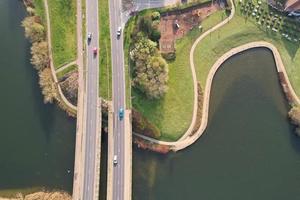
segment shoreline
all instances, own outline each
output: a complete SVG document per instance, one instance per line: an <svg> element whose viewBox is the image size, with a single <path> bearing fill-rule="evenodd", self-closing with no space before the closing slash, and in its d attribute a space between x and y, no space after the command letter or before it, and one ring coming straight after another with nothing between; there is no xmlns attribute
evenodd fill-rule
<svg viewBox="0 0 300 200"><path fill-rule="evenodd" d="M264 41L256 41L239 46L230 50L218 59L214 64L210 70L206 80L206 86L204 92L204 96L203 100L201 124L200 127L193 135L185 137L185 140L180 140L173 142L168 142L160 141L140 135L138 135L139 138L144 140L148 143L159 145L168 146L170 150L175 152L184 149L188 147L198 140L202 135L207 127L209 110L210 97L210 93L213 80L215 74L225 61L239 53L252 49L259 48L265 48L271 51L274 59L279 80L286 98L289 103L295 105L300 105L300 99L296 94L290 82L284 65L283 64L280 54L276 47L272 44ZM147 148L150 150L155 151L155 148Z"/></svg>
<svg viewBox="0 0 300 200"><path fill-rule="evenodd" d="M23 194L20 192L17 193L8 197L0 197L0 200L34 200L38 199L49 200L70 200L72 199L71 195L64 191L54 191L48 192L50 191L45 191L41 190L41 191L31 193L27 193Z"/></svg>

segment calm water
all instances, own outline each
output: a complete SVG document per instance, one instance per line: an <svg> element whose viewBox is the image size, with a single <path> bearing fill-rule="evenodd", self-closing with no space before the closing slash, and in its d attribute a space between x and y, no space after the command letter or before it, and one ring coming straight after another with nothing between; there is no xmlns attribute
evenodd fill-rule
<svg viewBox="0 0 300 200"><path fill-rule="evenodd" d="M20 26L25 14L24 8L20 0L0 0L0 37L1 41L0 50L0 89L1 93L0 106L0 191L13 189L20 190L27 188L34 188L45 187L49 189L62 189L71 192L72 188L73 170L75 139L75 121L67 116L54 105L45 105L38 85L38 81L36 72L31 65L29 61L30 57L30 44L24 39L24 29Z"/></svg>
<svg viewBox="0 0 300 200"><path fill-rule="evenodd" d="M300 138L295 136L287 119L288 106L285 100L280 87L275 69L275 64L271 52L265 49L257 49L247 51L228 60L216 75L212 90L212 99L208 127L203 136L191 147L186 150L166 156L156 154L135 149L133 164L133 190L134 200L193 200L197 199L212 200L296 200L300 199Z"/></svg>

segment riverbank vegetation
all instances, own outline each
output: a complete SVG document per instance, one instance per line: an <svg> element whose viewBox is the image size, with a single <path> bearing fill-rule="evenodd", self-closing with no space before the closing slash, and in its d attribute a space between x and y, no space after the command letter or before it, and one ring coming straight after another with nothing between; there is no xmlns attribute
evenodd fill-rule
<svg viewBox="0 0 300 200"><path fill-rule="evenodd" d="M111 47L110 32L109 11L109 0L99 0L99 33L99 62L100 66L99 75L100 80L99 81L99 93L101 97L107 100L111 100L112 96L112 76L111 55Z"/></svg>
<svg viewBox="0 0 300 200"><path fill-rule="evenodd" d="M180 138L188 128L191 122L193 110L193 83L189 60L189 53L192 45L196 38L197 38L204 32L226 18L224 11L217 11L210 15L205 19L201 21L201 29L196 26L183 37L176 40L175 44L176 50L176 58L173 60L167 62L169 69L168 89L165 94L161 99L149 99L140 91L136 89L132 89L132 106L144 117L160 131L160 135L157 139L169 141L174 141ZM129 54L128 49L132 49L134 47L132 40L131 32L133 34L139 21L137 16L134 16L128 23L126 27L124 36L125 38L125 58ZM139 15L146 16L150 16L155 10L143 11ZM131 66L130 70L132 73L132 60L125 60L125 64Z"/></svg>
<svg viewBox="0 0 300 200"><path fill-rule="evenodd" d="M46 40L46 33L44 25L45 19L37 15L38 13L45 14L44 11L45 11L41 0L29 0L24 2L27 8L28 16L23 20L22 25L25 31L25 36L30 40L32 44L31 49L31 62L34 68L38 71L39 77L39 84L41 88L44 99L44 103L51 103L55 101L59 104L58 105L70 115L75 116L76 111L69 109L61 100L58 92L58 88L54 81L50 67L50 61L48 48L48 44ZM37 13L36 8L38 11ZM37 5L34 4L37 3Z"/></svg>
<svg viewBox="0 0 300 200"><path fill-rule="evenodd" d="M39 77L39 83L42 90L42 93L44 97L44 102L46 103L50 102L51 104L57 97L57 89L54 83L49 65L49 58L48 45L45 36L44 26L41 24L41 20L38 16L32 15L34 12L34 8L27 5L27 10L30 10L30 15L23 20L22 25L25 30L25 36L32 42L31 51L32 59L31 57L31 62L36 70L38 71Z"/></svg>
<svg viewBox="0 0 300 200"><path fill-rule="evenodd" d="M51 28L52 49L54 66L57 69L70 62L76 59L76 0L48 0L49 11Z"/></svg>
<svg viewBox="0 0 300 200"><path fill-rule="evenodd" d="M297 106L293 106L289 112L288 115L289 113L289 117L293 125L294 124L296 127L295 132L299 137L300 135L300 109L299 105Z"/></svg>
<svg viewBox="0 0 300 200"><path fill-rule="evenodd" d="M1 200L71 200L72 198L70 195L64 192L37 192L33 193L27 194L18 193L14 196L12 196L5 198L0 197Z"/></svg>

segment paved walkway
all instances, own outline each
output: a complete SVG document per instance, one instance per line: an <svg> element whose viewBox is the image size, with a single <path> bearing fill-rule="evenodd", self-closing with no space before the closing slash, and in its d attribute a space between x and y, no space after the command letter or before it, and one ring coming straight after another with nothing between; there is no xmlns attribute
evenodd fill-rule
<svg viewBox="0 0 300 200"><path fill-rule="evenodd" d="M77 61L77 60L74 61L69 63L63 66L58 69L56 69L56 73L58 73L66 69L71 66L76 64L76 66L78 62Z"/></svg>
<svg viewBox="0 0 300 200"><path fill-rule="evenodd" d="M46 12L47 24L47 32L48 48L50 61L50 65L52 76L54 80L54 81L58 88L59 94L64 104L70 109L75 111L77 110L76 106L75 106L67 100L62 91L57 79L56 73L53 61L52 51L51 34L50 18L49 15L48 0L44 0L45 12Z"/></svg>
<svg viewBox="0 0 300 200"><path fill-rule="evenodd" d="M196 122L198 105L198 87L196 74L194 62L194 52L196 47L200 41L201 41L207 36L214 31L228 23L233 17L235 13L235 8L233 5L232 8L230 16L212 28L208 30L199 36L194 43L190 51L190 65L192 73L193 82L194 90L194 97L193 112L192 121L187 131L186 132L178 141L174 142L167 142L154 139L137 133L134 133L135 135L153 143L166 145L171 147L171 149L177 151L178 146L183 146L179 144L186 143L189 139L190 141L190 136L194 128ZM231 0L232 6L233 4L233 0Z"/></svg>
<svg viewBox="0 0 300 200"><path fill-rule="evenodd" d="M198 97L197 94L197 80L195 71L194 58L194 53L195 49L199 42L209 34L229 22L233 18L235 11L234 5L230 16L222 22L214 27L203 34L196 40L191 49L190 54L190 61L193 79L194 87L194 106L192 123L187 131L178 141L174 142L167 142L161 141L145 136L135 133L135 135L153 143L166 145L170 147L174 151L181 150L189 146L195 142L203 133L206 128L208 122L209 104L211 87L214 75L223 62L232 56L238 53L252 48L263 47L270 49L273 53L275 60L276 64L277 72L282 72L286 81L285 89L287 89L292 96L292 100L294 104L300 105L300 100L293 89L290 83L284 66L280 55L278 51L275 46L269 43L262 41L252 42L233 49L226 53L221 57L217 61L210 70L207 78L204 92L203 107L202 113L201 124L199 128L196 133L191 136L191 132L195 124L196 118Z"/></svg>

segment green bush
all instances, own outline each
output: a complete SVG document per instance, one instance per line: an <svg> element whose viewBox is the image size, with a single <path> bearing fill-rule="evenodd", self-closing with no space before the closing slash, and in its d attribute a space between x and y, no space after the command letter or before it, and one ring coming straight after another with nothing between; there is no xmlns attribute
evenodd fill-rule
<svg viewBox="0 0 300 200"><path fill-rule="evenodd" d="M168 53L162 53L162 57L168 61L174 61L176 58L176 52L170 52Z"/></svg>

